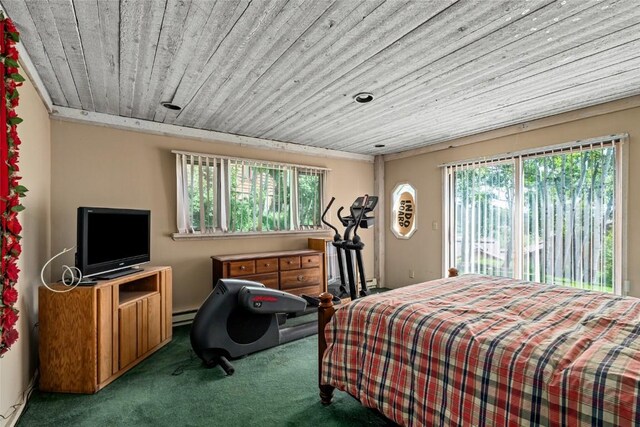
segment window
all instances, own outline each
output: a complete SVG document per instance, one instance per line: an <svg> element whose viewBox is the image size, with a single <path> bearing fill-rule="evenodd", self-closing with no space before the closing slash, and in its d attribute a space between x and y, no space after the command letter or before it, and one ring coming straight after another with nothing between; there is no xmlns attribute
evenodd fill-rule
<svg viewBox="0 0 640 427"><path fill-rule="evenodd" d="M177 187L177 209L178 235L221 235L315 230L322 228L320 217L322 213L324 184L328 169L280 163L276 163L174 151L176 155Z"/></svg>
<svg viewBox="0 0 640 427"><path fill-rule="evenodd" d="M621 198L622 137L563 146L505 157L461 164L445 165L445 214L448 222L447 229L445 265L454 265L462 272L514 277L521 279L609 292L619 292L622 273L621 228L622 202Z"/></svg>

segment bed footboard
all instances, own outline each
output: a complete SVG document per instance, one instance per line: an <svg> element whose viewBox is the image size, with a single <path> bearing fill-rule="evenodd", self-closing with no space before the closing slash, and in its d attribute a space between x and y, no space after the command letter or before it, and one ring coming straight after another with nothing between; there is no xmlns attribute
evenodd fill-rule
<svg viewBox="0 0 640 427"><path fill-rule="evenodd" d="M322 384L322 359L327 346L326 338L324 333L325 327L329 322L335 312L335 310L332 299L333 299L333 295L327 292L325 292L319 295L320 303L318 310L318 379L320 392L320 396L322 404L327 405L331 403L334 390L333 386Z"/></svg>

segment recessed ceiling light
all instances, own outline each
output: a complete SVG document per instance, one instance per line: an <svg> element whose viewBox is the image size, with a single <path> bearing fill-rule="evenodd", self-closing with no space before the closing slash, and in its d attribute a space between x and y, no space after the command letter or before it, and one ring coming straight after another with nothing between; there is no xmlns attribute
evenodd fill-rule
<svg viewBox="0 0 640 427"><path fill-rule="evenodd" d="M385 144L375 144L374 147L377 148L382 148L386 146Z"/></svg>
<svg viewBox="0 0 640 427"><path fill-rule="evenodd" d="M171 103L169 102L161 102L161 105L167 109L177 111L182 109L183 108L179 106Z"/></svg>
<svg viewBox="0 0 640 427"><path fill-rule="evenodd" d="M374 95L372 93L366 92L363 92L356 94L353 98L356 102L361 103L366 103L370 102L374 99Z"/></svg>

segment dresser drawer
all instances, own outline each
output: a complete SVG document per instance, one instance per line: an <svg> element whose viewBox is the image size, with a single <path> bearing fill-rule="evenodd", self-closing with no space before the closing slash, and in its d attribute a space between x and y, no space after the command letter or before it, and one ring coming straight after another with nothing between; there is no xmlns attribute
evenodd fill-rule
<svg viewBox="0 0 640 427"><path fill-rule="evenodd" d="M310 296L317 297L322 291L320 287L321 286L316 285L312 286L292 289L288 289L286 292L299 296L303 295L304 294Z"/></svg>
<svg viewBox="0 0 640 427"><path fill-rule="evenodd" d="M317 254L313 254L315 255L307 255L301 256L301 268L319 267L321 264L321 255Z"/></svg>
<svg viewBox="0 0 640 427"><path fill-rule="evenodd" d="M278 272L275 273L259 274L247 276L243 276L242 279L247 280L258 282L264 284L268 288L274 289L278 290Z"/></svg>
<svg viewBox="0 0 640 427"><path fill-rule="evenodd" d="M229 277L239 277L254 274L256 273L255 262L254 260L247 260L243 261L237 261L229 263Z"/></svg>
<svg viewBox="0 0 640 427"><path fill-rule="evenodd" d="M267 258L265 259L260 259L256 260L256 273L263 273L278 272L278 258Z"/></svg>
<svg viewBox="0 0 640 427"><path fill-rule="evenodd" d="M321 272L319 268L314 268L312 269L302 269L286 271L282 271L280 274L280 282L281 290L285 290L304 287L320 285L321 279Z"/></svg>
<svg viewBox="0 0 640 427"><path fill-rule="evenodd" d="M279 262L280 270L295 270L300 268L300 256L292 256L290 257L280 257Z"/></svg>

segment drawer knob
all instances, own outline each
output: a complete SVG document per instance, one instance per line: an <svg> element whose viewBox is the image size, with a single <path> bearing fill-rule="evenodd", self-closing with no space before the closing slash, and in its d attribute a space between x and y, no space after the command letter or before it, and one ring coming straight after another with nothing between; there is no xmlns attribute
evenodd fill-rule
<svg viewBox="0 0 640 427"><path fill-rule="evenodd" d="M269 267L271 265L269 263L265 263L265 267Z"/></svg>
<svg viewBox="0 0 640 427"><path fill-rule="evenodd" d="M302 275L298 275L297 278L297 280L301 282L304 281L305 277Z"/></svg>
<svg viewBox="0 0 640 427"><path fill-rule="evenodd" d="M288 262L287 260L288 264L292 264L292 261L289 260Z"/></svg>
<svg viewBox="0 0 640 427"><path fill-rule="evenodd" d="M246 271L246 266L242 265L241 267L240 265L240 270L244 271L245 269Z"/></svg>

